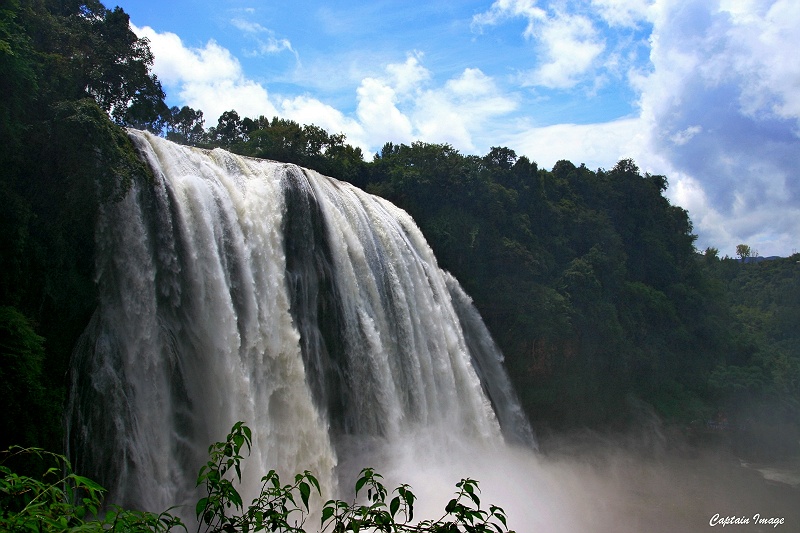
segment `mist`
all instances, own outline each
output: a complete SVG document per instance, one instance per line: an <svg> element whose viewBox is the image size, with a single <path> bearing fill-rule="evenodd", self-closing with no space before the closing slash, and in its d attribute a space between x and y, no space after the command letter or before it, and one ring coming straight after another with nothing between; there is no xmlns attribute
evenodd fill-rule
<svg viewBox="0 0 800 533"><path fill-rule="evenodd" d="M488 446L456 439L434 431L419 432L396 442L350 441L341 456L350 457L338 467L340 489L353 487L359 468L370 465L383 475L388 489L408 482L418 499L415 517L435 520L443 515L443 508L456 492L455 483L467 477L480 481L482 509L494 503L507 512L509 528L518 532L569 533L707 532L712 526L740 531L796 531L800 522L800 462L783 460L766 463L751 462L737 455L724 440L693 443L686 435L668 431L659 425L609 435L583 430L539 436L540 451L504 445Z"/></svg>

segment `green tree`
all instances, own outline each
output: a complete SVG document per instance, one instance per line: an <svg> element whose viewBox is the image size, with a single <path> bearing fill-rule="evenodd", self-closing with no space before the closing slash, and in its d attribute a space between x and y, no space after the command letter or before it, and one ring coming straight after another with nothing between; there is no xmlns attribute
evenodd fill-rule
<svg viewBox="0 0 800 533"><path fill-rule="evenodd" d="M205 135L203 111L195 110L187 106L180 107L174 106L170 110L170 119L167 126L167 139L183 144L196 145L204 142Z"/></svg>
<svg viewBox="0 0 800 533"><path fill-rule="evenodd" d="M747 258L751 257L751 249L749 245L743 244L738 244L736 247L736 254L740 259L743 263Z"/></svg>
<svg viewBox="0 0 800 533"><path fill-rule="evenodd" d="M223 113L219 118L216 126L210 129L209 136L214 143L222 147L231 149L239 145L247 140L248 136L242 120L239 115L234 109Z"/></svg>

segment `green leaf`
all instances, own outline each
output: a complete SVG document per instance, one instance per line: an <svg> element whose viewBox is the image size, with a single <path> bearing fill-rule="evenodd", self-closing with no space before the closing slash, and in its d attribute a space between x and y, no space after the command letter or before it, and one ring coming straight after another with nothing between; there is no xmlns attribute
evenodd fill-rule
<svg viewBox="0 0 800 533"><path fill-rule="evenodd" d="M203 497L199 500L196 505L196 516L199 517L205 510L208 504L208 498Z"/></svg>
<svg viewBox="0 0 800 533"><path fill-rule="evenodd" d="M390 513L392 517L394 517L399 509L400 505L400 496L393 498L390 503Z"/></svg>
<svg viewBox="0 0 800 533"><path fill-rule="evenodd" d="M315 476L312 475L309 471L305 471L305 475L307 479L316 489L319 494L321 494L321 488L319 483Z"/></svg>
<svg viewBox="0 0 800 533"><path fill-rule="evenodd" d="M243 502L241 496L235 488L231 484L229 489L228 497L233 504L240 510L243 506Z"/></svg>
<svg viewBox="0 0 800 533"><path fill-rule="evenodd" d="M480 500L479 496L475 493L470 493L469 495L470 497L476 505L480 506Z"/></svg>
<svg viewBox="0 0 800 533"><path fill-rule="evenodd" d="M73 479L78 486L93 490L100 491L104 491L103 487L98 484L90 479L82 476L77 475L73 475Z"/></svg>
<svg viewBox="0 0 800 533"><path fill-rule="evenodd" d="M305 482L300 482L298 486L301 496L301 498L306 509L310 508L309 507L308 502L309 502L310 490L310 486Z"/></svg>
<svg viewBox="0 0 800 533"><path fill-rule="evenodd" d="M327 506L322 509L321 522L321 526L325 526L323 525L334 515L335 511L334 507L328 506Z"/></svg>
<svg viewBox="0 0 800 533"><path fill-rule="evenodd" d="M367 476L365 475L363 476L357 480L355 487L355 490L356 496L366 483L367 481Z"/></svg>

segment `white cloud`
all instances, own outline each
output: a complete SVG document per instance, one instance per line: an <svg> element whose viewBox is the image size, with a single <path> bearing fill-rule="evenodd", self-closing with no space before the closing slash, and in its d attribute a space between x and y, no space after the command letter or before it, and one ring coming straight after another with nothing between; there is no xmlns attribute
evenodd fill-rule
<svg viewBox="0 0 800 533"><path fill-rule="evenodd" d="M546 11L536 6L537 0L497 0L492 5L488 11L474 16L472 23L473 28L480 31L483 26L490 25L497 25L511 18L520 17L526 18L528 21L524 34L527 38L533 36L537 21L541 21L546 20L547 16Z"/></svg>
<svg viewBox="0 0 800 533"><path fill-rule="evenodd" d="M262 85L245 76L238 60L226 49L211 40L202 48L187 48L176 34L159 33L148 27L133 29L137 34L150 40L155 59L154 70L170 93L185 105L202 110L206 118L206 127L214 126L218 117L225 111L234 109L242 116L280 116L294 120L301 124L314 124L332 132L344 132L350 143L361 148L367 157L386 142L408 143L418 140L453 144L457 149L471 151L476 148L475 138L485 136L492 120L515 109L517 105L515 98L503 94L492 79L477 69L465 69L460 75L437 86L432 86L430 71L421 64L422 53L411 53L404 62L387 64L381 76L364 77L355 91L356 105L354 116L348 116L332 106L308 95L283 97L278 105ZM264 30L261 26L253 24L246 28L259 32Z"/></svg>
<svg viewBox="0 0 800 533"><path fill-rule="evenodd" d="M415 54L409 55L406 61L400 64L390 64L385 68L388 75L388 81L392 86L398 95L405 96L409 96L425 82L431 78L431 72L420 64L421 53L417 52Z"/></svg>
<svg viewBox="0 0 800 533"><path fill-rule="evenodd" d="M478 69L467 69L463 71L461 75L446 82L444 87L428 90L418 99L414 113L420 139L431 142L448 143L460 150L472 152L480 148L475 144L492 141L485 141L488 132L486 130L494 119L507 114L516 109L518 105L515 99L502 93L493 80ZM488 145L479 147L488 150Z"/></svg>
<svg viewBox="0 0 800 533"><path fill-rule="evenodd" d="M652 6L652 72L634 80L641 93L642 118L649 135L647 151L652 160L660 160L660 172L670 176L672 199L689 210L700 238L699 244L718 247L731 255L737 243L758 243L762 255L786 253L797 246L796 235L800 235L800 184L800 141L797 132L800 121L800 69L795 57L800 41L796 29L800 24L800 4L787 0L738 2L724 1L718 5L699 0L689 1L661 0Z"/></svg>
<svg viewBox="0 0 800 533"><path fill-rule="evenodd" d="M597 10L599 14L610 26L629 27L638 27L641 22L648 20L650 8L653 4L655 0L591 0L591 5Z"/></svg>
<svg viewBox="0 0 800 533"><path fill-rule="evenodd" d="M526 73L523 78L525 84L549 88L562 89L571 88L581 81L586 73L590 71L598 57L605 49L605 44L600 33L595 29L591 19L583 15L564 11L557 6L553 15L536 6L535 0L496 0L488 11L474 16L472 22L473 28L479 30L488 25L497 25L509 19L521 17L528 21L523 34L524 38L534 40L537 46L540 65Z"/></svg>
<svg viewBox="0 0 800 533"><path fill-rule="evenodd" d="M177 35L168 32L159 33L149 27L140 28L132 26L133 31L140 37L146 37L150 42L150 47L155 57L153 70L168 90L174 88L181 103L203 111L207 127L215 125L217 119L223 112L234 109L242 116L271 116L278 114L264 87L244 76L240 63L229 51L210 39L203 48L187 48Z"/></svg>
<svg viewBox="0 0 800 533"><path fill-rule="evenodd" d="M642 122L635 118L626 118L604 123L582 125L572 124L561 124L542 127L529 127L520 132L511 134L502 140L504 144L512 148L520 155L525 155L538 163L541 168L550 169L560 160L569 160L575 164L584 163L590 169L604 168L610 169L621 159L634 158L641 167L646 157L642 135Z"/></svg>
<svg viewBox="0 0 800 533"><path fill-rule="evenodd" d="M147 26L140 28L132 25L132 30L141 38L147 38L155 57L154 69L163 83L169 86L175 86L184 82L209 83L219 78L236 78L242 75L241 68L236 58L232 56L228 50L218 45L215 41L211 40L202 48L190 49L184 46L179 36L170 32L159 33Z"/></svg>
<svg viewBox="0 0 800 533"><path fill-rule="evenodd" d="M284 38L277 38L274 32L258 23L243 19L236 18L231 20L231 24L242 32L251 36L256 41L257 45L255 50L250 52L250 55L266 55L279 53L284 51L288 51L295 55L295 57L299 62L299 57L297 53L293 48L290 41Z"/></svg>
<svg viewBox="0 0 800 533"><path fill-rule="evenodd" d="M759 2L748 10L741 5L727 3L726 8L732 22L728 29L729 45L732 66L737 74L742 77L743 87L740 103L747 113L755 114L761 111L770 111L783 118L800 119L800 64L797 60L797 52L800 48L800 34L797 30L800 19L800 3L788 0L780 0L773 3L762 13L765 3Z"/></svg>
<svg viewBox="0 0 800 533"><path fill-rule="evenodd" d="M542 45L544 63L527 76L527 83L550 88L570 88L577 84L592 67L595 61L605 48L605 44L589 18L583 16L558 13L560 14L547 20L536 33Z"/></svg>
<svg viewBox="0 0 800 533"><path fill-rule="evenodd" d="M172 33L159 33L148 27L139 28L131 27L138 36L148 38L155 57L154 71L172 96L176 96L181 103L204 112L207 127L214 126L218 117L225 111L234 109L242 116L257 117L263 115L267 117L282 116L296 121L301 124L315 124L331 132L344 132L351 144L367 149L363 128L357 122L330 106L308 96L300 96L284 99L280 104L280 111L272 101L265 87L244 75L240 63L230 52L212 40L201 48L187 48L178 36ZM249 30L258 32L264 30L260 25L252 24Z"/></svg>
<svg viewBox="0 0 800 533"><path fill-rule="evenodd" d="M357 90L358 99L357 116L367 135L374 142L378 139L394 142L408 143L414 140L413 128L409 118L398 109L396 91L385 81L374 78L365 78Z"/></svg>
<svg viewBox="0 0 800 533"><path fill-rule="evenodd" d="M459 150L472 151L476 149L476 138L484 136L488 125L494 118L508 113L518 107L515 99L502 93L493 80L478 69L467 68L459 76L446 81L444 85L431 87L430 72L420 64L418 55L408 57L404 63L390 64L385 68L386 76L378 78L370 77L363 80L357 91L358 97L357 116L367 135L374 145L381 145L386 141L408 143L417 140L438 143L449 143Z"/></svg>

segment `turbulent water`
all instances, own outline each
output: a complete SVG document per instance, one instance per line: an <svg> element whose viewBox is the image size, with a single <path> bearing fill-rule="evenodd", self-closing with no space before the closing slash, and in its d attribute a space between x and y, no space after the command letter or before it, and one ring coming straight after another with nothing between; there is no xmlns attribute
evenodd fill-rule
<svg viewBox="0 0 800 533"><path fill-rule="evenodd" d="M401 455L468 445L490 450L509 442L533 446L533 436L502 367L502 358L470 301L453 277L442 271L414 221L398 207L347 184L292 165L179 146L143 132L130 131L131 139L155 175L151 183L137 184L121 202L103 206L97 231L100 304L76 350L68 418L68 445L78 471L91 474L109 489L112 502L156 511L195 501L195 479L210 443L222 439L235 421L243 420L253 429L254 445L248 466L255 470L245 491L255 491L260 476L272 467L287 475L308 469L317 474L327 494L336 495L341 477L362 466L390 466Z"/></svg>

